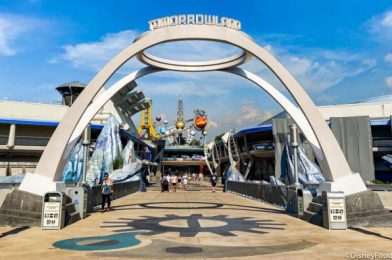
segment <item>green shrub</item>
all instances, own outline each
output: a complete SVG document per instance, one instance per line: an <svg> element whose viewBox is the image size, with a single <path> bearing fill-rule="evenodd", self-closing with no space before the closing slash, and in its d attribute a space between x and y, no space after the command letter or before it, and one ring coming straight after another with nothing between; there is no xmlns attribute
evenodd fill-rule
<svg viewBox="0 0 392 260"><path fill-rule="evenodd" d="M123 158L121 156L117 156L113 161L112 163L113 167L113 170L120 169L123 167Z"/></svg>
<svg viewBox="0 0 392 260"><path fill-rule="evenodd" d="M372 183L377 184L391 184L388 182L384 182L380 180L373 180Z"/></svg>

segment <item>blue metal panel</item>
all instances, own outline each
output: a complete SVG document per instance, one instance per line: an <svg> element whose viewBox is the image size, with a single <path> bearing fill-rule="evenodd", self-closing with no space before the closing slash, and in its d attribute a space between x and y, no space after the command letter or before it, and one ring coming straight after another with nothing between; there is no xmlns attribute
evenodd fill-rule
<svg viewBox="0 0 392 260"><path fill-rule="evenodd" d="M260 126L249 128L244 129L240 131L235 134L235 137L237 137L248 134L257 132L272 131L272 125L262 125ZM372 119L370 120L371 126L378 126L387 125L391 125L391 120L387 118L388 119ZM328 124L330 123L328 119Z"/></svg>
<svg viewBox="0 0 392 260"><path fill-rule="evenodd" d="M391 120L389 119L372 119L370 120L371 126L378 126L387 125L391 125Z"/></svg>
<svg viewBox="0 0 392 260"><path fill-rule="evenodd" d="M58 121L42 121L19 119L8 119L0 118L0 124L8 124L25 125L44 126L48 126L57 127L59 123ZM103 125L99 124L93 124L90 126L94 129L102 129L103 127Z"/></svg>
<svg viewBox="0 0 392 260"><path fill-rule="evenodd" d="M237 137L248 134L257 132L272 131L272 125L261 125L256 127L244 129L236 133L234 136Z"/></svg>
<svg viewBox="0 0 392 260"><path fill-rule="evenodd" d="M0 118L0 124L11 124L22 125L26 125L45 126L52 126L56 127L59 123L60 122L52 121L42 121L26 120L22 120L8 119Z"/></svg>
<svg viewBox="0 0 392 260"><path fill-rule="evenodd" d="M123 129L120 128L120 131L125 135L131 139L133 141L137 143L140 143L150 148L150 149L154 149L151 146L141 140L137 137L136 137Z"/></svg>

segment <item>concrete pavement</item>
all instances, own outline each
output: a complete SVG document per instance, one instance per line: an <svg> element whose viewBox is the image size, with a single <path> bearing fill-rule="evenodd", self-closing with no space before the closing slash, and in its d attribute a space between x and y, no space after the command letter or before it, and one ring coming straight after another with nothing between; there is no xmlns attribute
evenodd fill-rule
<svg viewBox="0 0 392 260"><path fill-rule="evenodd" d="M23 229L13 233L11 228L2 228L0 232L6 233L0 240L1 259L69 259L73 257L80 259L182 259L186 258L199 259L295 259L349 259L361 253L385 253L384 258L388 256L392 257L392 233L390 229L376 229L337 231L330 231L287 215L283 210L261 202L219 191L212 193L208 184L195 183L190 185L188 191L179 190L175 193L161 193L156 185L146 192L133 194L113 202L114 210L106 213L96 212L87 218L61 230L45 231L35 228Z"/></svg>

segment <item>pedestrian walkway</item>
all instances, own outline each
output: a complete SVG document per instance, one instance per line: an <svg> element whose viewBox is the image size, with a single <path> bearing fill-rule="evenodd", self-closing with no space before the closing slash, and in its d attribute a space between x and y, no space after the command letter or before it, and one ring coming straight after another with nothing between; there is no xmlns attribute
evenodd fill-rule
<svg viewBox="0 0 392 260"><path fill-rule="evenodd" d="M391 252L392 241L386 228L380 231L385 235L379 236L370 230L360 232L355 230L339 231L330 231L287 215L283 210L261 202L219 191L212 193L207 183L189 184L189 191L179 190L175 193L161 192L158 186L154 186L144 193L137 193L115 201L113 211L103 213L97 212L85 219L63 229L53 231L30 228L8 233L0 238L1 259L122 259L208 259L212 258L251 259L342 259L355 253ZM11 228L5 228L4 232L10 232Z"/></svg>

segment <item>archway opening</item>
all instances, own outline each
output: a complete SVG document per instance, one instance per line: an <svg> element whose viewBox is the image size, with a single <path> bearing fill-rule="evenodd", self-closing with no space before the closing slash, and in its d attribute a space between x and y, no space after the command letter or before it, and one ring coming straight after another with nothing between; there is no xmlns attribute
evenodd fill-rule
<svg viewBox="0 0 392 260"><path fill-rule="evenodd" d="M194 71L203 71L229 69L245 62L252 56L263 62L274 73L293 96L301 109L305 124L309 124L319 143L322 156L319 161L325 175L332 182L324 187L330 190L337 189L341 190L342 185L350 193L361 191L366 189L358 174L353 175L343 154L333 135L317 109L309 97L300 85L288 71L269 53L258 45L248 36L242 32L225 27L209 25L196 26L192 25L182 25L156 29L144 34L107 64L88 85L86 89L71 108L67 115L60 124L50 141L37 167L36 174L47 177L50 183L58 179L62 168L69 152L68 143L78 123L102 87L119 68L132 57L136 56L145 63L159 70L163 69L176 70ZM198 62L186 64L173 60L168 60L144 55L144 50L159 44L172 41L190 40L188 39L217 41L231 44L244 50L243 54L219 60L204 62ZM343 182L334 188L333 184L339 180ZM349 187L348 183L353 183L354 180L357 187ZM21 188L28 188L22 183ZM242 75L247 76L245 71ZM25 177L26 182L30 179Z"/></svg>

